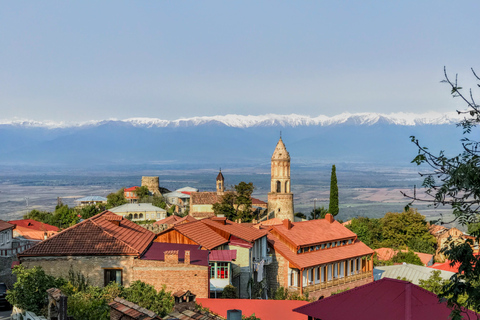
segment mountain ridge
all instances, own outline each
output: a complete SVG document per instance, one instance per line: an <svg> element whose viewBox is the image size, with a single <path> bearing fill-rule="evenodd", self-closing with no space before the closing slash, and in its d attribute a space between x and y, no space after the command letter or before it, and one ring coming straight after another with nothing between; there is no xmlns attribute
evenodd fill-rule
<svg viewBox="0 0 480 320"><path fill-rule="evenodd" d="M342 124L353 125L370 125L381 123L406 126L427 125L438 125L458 123L463 117L455 112L444 113L432 112L419 114L403 112L386 114L382 113L343 113L333 116L320 115L315 117L295 114L286 115L276 114L268 114L255 116L251 115L241 115L233 114L184 118L173 120L165 120L158 118L135 117L124 119L119 119L93 120L81 122L70 122L40 121L24 119L4 120L0 120L0 126L29 127L55 129L89 127L100 126L109 123L121 123L137 127L157 127L161 128L170 127L184 127L208 125L221 125L238 128L243 128L277 126L284 127L317 126L329 126Z"/></svg>

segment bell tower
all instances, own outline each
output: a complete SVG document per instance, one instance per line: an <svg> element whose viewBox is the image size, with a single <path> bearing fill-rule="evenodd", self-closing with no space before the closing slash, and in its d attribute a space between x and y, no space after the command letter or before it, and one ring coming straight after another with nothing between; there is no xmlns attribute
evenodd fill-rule
<svg viewBox="0 0 480 320"><path fill-rule="evenodd" d="M271 159L271 191L268 195L268 212L274 212L276 218L287 219L293 222L294 218L293 195L291 192L290 167L290 156L281 137L280 137Z"/></svg>
<svg viewBox="0 0 480 320"><path fill-rule="evenodd" d="M221 172L221 168L218 175L217 174L216 182L216 186L217 194L220 195L224 193L224 177L222 173Z"/></svg>

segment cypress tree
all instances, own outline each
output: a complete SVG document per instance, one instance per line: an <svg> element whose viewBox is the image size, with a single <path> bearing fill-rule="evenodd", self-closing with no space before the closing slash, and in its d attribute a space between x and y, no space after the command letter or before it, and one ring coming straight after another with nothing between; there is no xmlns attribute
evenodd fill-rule
<svg viewBox="0 0 480 320"><path fill-rule="evenodd" d="M330 192L330 196L329 207L328 212L335 216L337 215L339 211L338 190L336 174L336 170L335 165L332 165L331 179Z"/></svg>

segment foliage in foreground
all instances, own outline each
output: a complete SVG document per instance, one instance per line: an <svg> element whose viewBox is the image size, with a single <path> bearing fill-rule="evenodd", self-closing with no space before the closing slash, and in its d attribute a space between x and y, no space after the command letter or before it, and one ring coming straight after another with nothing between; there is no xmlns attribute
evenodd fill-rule
<svg viewBox="0 0 480 320"><path fill-rule="evenodd" d="M286 288L285 288L281 286L275 290L272 296L274 300L294 300L309 301L308 294L304 296L295 291L291 292Z"/></svg>
<svg viewBox="0 0 480 320"><path fill-rule="evenodd" d="M94 286L88 285L88 280L80 273L75 273L70 269L68 280L47 275L40 266L27 269L21 265L15 267L13 272L17 275L17 280L13 289L8 291L7 300L13 305L15 305L22 309L31 311L37 314L41 314L46 315L47 299L47 295L46 290L55 287L61 289L64 294L68 296L68 314L76 319L89 320L108 320L110 312L108 304L116 297L121 297L138 305L154 312L163 317L173 309L174 303L174 299L170 292L165 291L165 287L161 290L157 292L153 286L140 281L134 281L130 287L124 287L113 282L102 288Z"/></svg>

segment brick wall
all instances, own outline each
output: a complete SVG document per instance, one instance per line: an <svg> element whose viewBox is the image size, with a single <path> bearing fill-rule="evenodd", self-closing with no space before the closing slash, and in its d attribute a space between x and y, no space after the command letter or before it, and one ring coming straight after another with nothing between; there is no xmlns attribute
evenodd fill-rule
<svg viewBox="0 0 480 320"><path fill-rule="evenodd" d="M287 289L288 285L288 271L289 263L283 256L278 253L276 253L274 249L270 246L270 251L272 254L272 263L266 266L267 280L268 285L271 290L275 290L281 286Z"/></svg>
<svg viewBox="0 0 480 320"><path fill-rule="evenodd" d="M373 282L373 275L372 277L355 281L339 285L329 288L309 293L309 298L314 300L318 300L319 297L323 296L324 298L329 296L333 293L340 291L338 290L352 289L369 283Z"/></svg>
<svg viewBox="0 0 480 320"><path fill-rule="evenodd" d="M158 290L162 289L163 285L165 285L167 291L175 292L181 290L188 290L197 295L198 298L208 298L209 280L208 267L181 263L169 263L161 261L143 260L135 260L134 263L132 281L139 280L143 281L152 285Z"/></svg>

